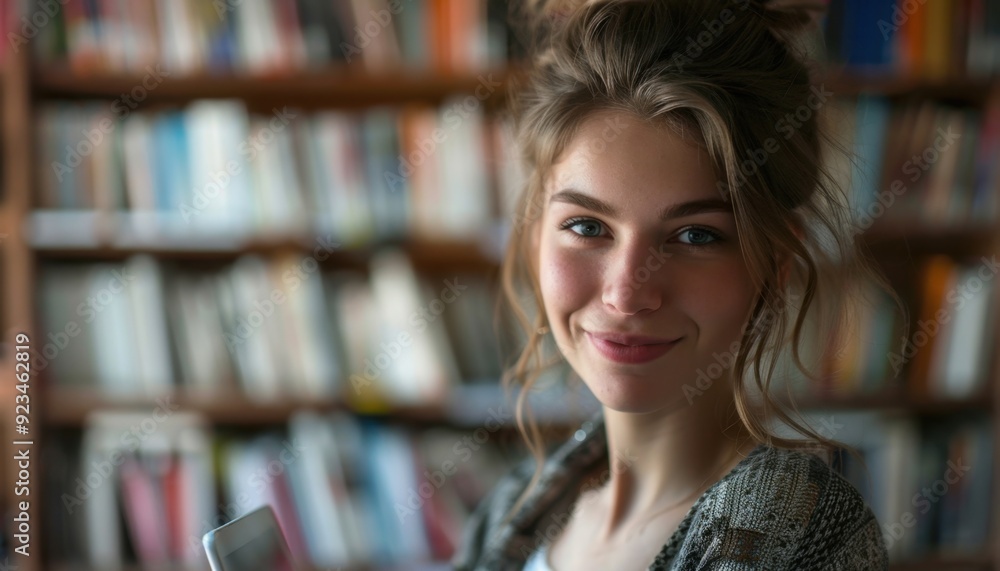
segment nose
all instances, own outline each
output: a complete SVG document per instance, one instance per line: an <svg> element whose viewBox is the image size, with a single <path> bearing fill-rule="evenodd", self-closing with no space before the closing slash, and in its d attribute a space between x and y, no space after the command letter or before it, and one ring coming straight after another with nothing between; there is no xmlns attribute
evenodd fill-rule
<svg viewBox="0 0 1000 571"><path fill-rule="evenodd" d="M632 315L656 311L662 305L664 284L661 275L668 270L664 266L666 255L655 252L655 247L638 240L634 240L629 243L625 243L615 251L605 271L602 298L603 303L610 308L623 314Z"/></svg>

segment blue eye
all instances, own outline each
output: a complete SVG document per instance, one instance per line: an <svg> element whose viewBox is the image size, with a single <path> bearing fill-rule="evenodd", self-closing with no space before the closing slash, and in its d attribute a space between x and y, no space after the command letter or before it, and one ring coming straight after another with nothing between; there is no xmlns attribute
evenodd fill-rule
<svg viewBox="0 0 1000 571"><path fill-rule="evenodd" d="M684 230L680 233L681 236L688 235L690 241L686 241L682 240L682 243L693 245L707 245L720 239L719 235L705 228L692 227Z"/></svg>
<svg viewBox="0 0 1000 571"><path fill-rule="evenodd" d="M601 237L606 233L603 224L596 220L588 218L572 218L562 223L559 227L563 230L570 230L575 238L584 239ZM679 238L680 243L694 247L705 246L711 246L718 242L722 241L722 236L716 232L707 228L693 226L680 231L677 235L685 238Z"/></svg>
<svg viewBox="0 0 1000 571"><path fill-rule="evenodd" d="M583 218L576 218L565 221L561 226L562 229L570 229L576 234L582 237L599 237L602 233L603 228L601 223L595 220Z"/></svg>

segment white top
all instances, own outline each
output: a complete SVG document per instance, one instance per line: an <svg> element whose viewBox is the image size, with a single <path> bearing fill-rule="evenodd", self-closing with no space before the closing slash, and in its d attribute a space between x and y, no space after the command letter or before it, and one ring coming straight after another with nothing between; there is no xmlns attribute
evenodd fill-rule
<svg viewBox="0 0 1000 571"><path fill-rule="evenodd" d="M546 543L533 553L526 562L523 571L552 571L552 569L548 563L547 558L548 550L548 546Z"/></svg>

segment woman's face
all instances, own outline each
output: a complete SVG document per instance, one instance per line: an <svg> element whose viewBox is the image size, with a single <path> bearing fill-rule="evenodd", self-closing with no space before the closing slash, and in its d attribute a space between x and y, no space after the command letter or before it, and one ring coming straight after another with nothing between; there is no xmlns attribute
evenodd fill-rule
<svg viewBox="0 0 1000 571"><path fill-rule="evenodd" d="M592 114L572 140L547 180L544 213L538 235L540 284L548 322L559 347L570 364L605 407L624 412L647 412L687 405L710 383L726 383L740 333L756 293L739 247L734 215L717 187L717 180L706 152L669 129L615 110Z"/></svg>

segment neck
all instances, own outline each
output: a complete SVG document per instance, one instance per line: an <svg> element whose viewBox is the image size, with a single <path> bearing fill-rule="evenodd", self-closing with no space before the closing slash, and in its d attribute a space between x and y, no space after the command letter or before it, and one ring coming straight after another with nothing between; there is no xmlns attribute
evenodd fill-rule
<svg viewBox="0 0 1000 571"><path fill-rule="evenodd" d="M720 383L690 403L685 399L674 409L641 414L605 410L610 476L602 494L607 512L602 537L609 538L631 522L646 518L658 512L686 509L709 487L732 469L755 445L737 414L728 383Z"/></svg>

